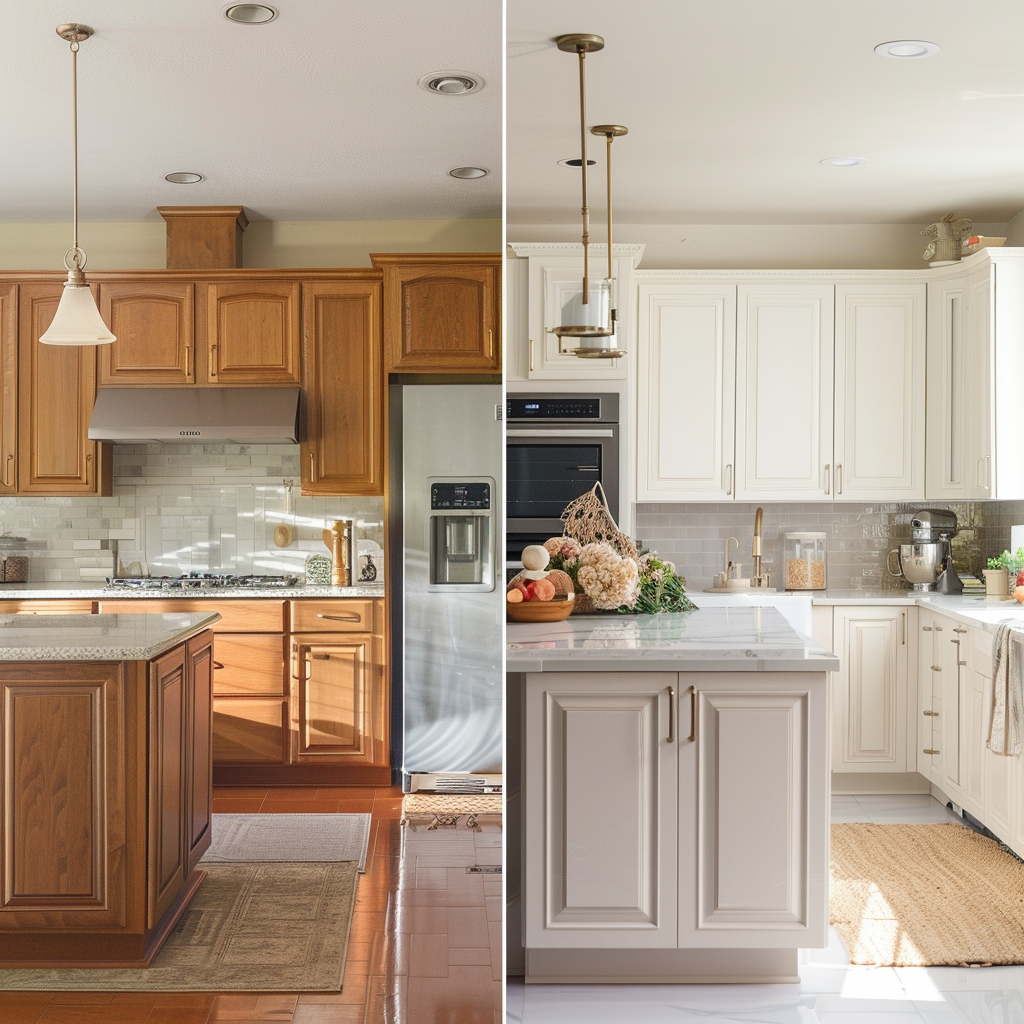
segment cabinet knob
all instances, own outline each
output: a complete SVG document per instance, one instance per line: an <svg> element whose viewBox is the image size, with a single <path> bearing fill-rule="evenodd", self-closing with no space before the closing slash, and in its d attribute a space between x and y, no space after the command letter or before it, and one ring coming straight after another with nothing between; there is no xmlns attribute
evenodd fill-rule
<svg viewBox="0 0 1024 1024"><path fill-rule="evenodd" d="M927 626L923 626L921 631L927 632L932 631L934 627Z"/></svg>

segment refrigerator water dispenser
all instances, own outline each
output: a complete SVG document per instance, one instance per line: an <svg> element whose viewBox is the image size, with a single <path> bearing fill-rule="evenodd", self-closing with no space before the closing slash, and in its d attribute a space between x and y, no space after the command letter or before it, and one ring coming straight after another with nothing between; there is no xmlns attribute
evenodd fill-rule
<svg viewBox="0 0 1024 1024"><path fill-rule="evenodd" d="M429 590L454 590L493 591L494 581L492 480L473 480L446 481L432 480L430 485L429 550Z"/></svg>

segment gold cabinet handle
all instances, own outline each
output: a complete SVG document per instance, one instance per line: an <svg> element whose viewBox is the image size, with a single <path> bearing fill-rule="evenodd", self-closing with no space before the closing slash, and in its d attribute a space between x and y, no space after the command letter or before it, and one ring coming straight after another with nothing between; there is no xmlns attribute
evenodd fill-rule
<svg viewBox="0 0 1024 1024"><path fill-rule="evenodd" d="M88 488L91 484L91 478L92 462L93 458L92 454L86 454L86 469L85 484Z"/></svg>
<svg viewBox="0 0 1024 1024"><path fill-rule="evenodd" d="M360 622L362 617L358 615L333 615L322 613L317 613L317 618L330 620Z"/></svg>
<svg viewBox="0 0 1024 1024"><path fill-rule="evenodd" d="M493 328L488 328L488 346L489 352L493 352Z"/></svg>
<svg viewBox="0 0 1024 1024"><path fill-rule="evenodd" d="M732 495L733 489L733 468L732 464L727 464L726 468L728 475L728 479L726 493L727 496Z"/></svg>
<svg viewBox="0 0 1024 1024"><path fill-rule="evenodd" d="M210 361L209 374L210 378L216 380L218 373L218 364L217 359L218 345L214 343L210 345L209 353Z"/></svg>
<svg viewBox="0 0 1024 1024"><path fill-rule="evenodd" d="M935 625L937 626L934 627L934 631L939 632L943 631L943 627Z"/></svg>
<svg viewBox="0 0 1024 1024"><path fill-rule="evenodd" d="M941 753L938 749L924 748L922 752L929 755L937 755Z"/></svg>
<svg viewBox="0 0 1024 1024"><path fill-rule="evenodd" d="M309 455L310 469L310 483L316 483L315 457L315 452L311 450Z"/></svg>
<svg viewBox="0 0 1024 1024"><path fill-rule="evenodd" d="M953 632L959 634L964 634L968 632L968 629L960 627L954 627Z"/></svg>
<svg viewBox="0 0 1024 1024"><path fill-rule="evenodd" d="M830 464L825 464L824 471L825 479L824 494L829 495L830 491L831 475Z"/></svg>
<svg viewBox="0 0 1024 1024"><path fill-rule="evenodd" d="M668 687L669 703L669 714L667 742L671 743L674 742L675 736L674 721L675 723L675 692L674 687Z"/></svg>
<svg viewBox="0 0 1024 1024"><path fill-rule="evenodd" d="M837 478L836 485L836 491L837 495L842 494L843 486L843 469L842 464L836 464L836 474Z"/></svg>
<svg viewBox="0 0 1024 1024"><path fill-rule="evenodd" d="M937 672L941 672L941 667L937 665L932 665L930 670Z"/></svg>
<svg viewBox="0 0 1024 1024"><path fill-rule="evenodd" d="M327 654L313 654L310 656L312 660L330 660L331 655Z"/></svg>
<svg viewBox="0 0 1024 1024"><path fill-rule="evenodd" d="M939 713L932 710L926 710L922 712L924 716L931 717L939 717Z"/></svg>
<svg viewBox="0 0 1024 1024"><path fill-rule="evenodd" d="M15 457L14 454L8 454L5 466L5 485L9 487L12 486L12 463Z"/></svg>
<svg viewBox="0 0 1024 1024"><path fill-rule="evenodd" d="M534 371L534 341L531 337L529 340L529 371L532 372Z"/></svg>
<svg viewBox="0 0 1024 1024"><path fill-rule="evenodd" d="M698 735L697 698L697 691L695 686L690 686L691 708L691 729L689 737L689 742L696 742Z"/></svg>
<svg viewBox="0 0 1024 1024"><path fill-rule="evenodd" d="M921 631L932 631L933 627L927 626L923 626Z"/></svg>

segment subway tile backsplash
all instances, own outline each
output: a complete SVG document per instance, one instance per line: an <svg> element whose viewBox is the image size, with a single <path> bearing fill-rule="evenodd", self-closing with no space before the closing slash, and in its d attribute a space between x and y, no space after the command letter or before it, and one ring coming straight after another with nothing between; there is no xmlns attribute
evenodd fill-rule
<svg viewBox="0 0 1024 1024"><path fill-rule="evenodd" d="M170 445L115 445L113 497L0 497L0 531L27 538L30 581L94 581L112 575L118 558L125 569L137 562L138 568L155 576L194 571L269 574L302 573L306 557L313 552L327 553L320 534L331 519L355 519L362 553L370 552L383 580L383 497L301 497L299 448L295 445L182 444ZM294 528L294 538L287 548L274 544L274 530L279 524Z"/></svg>
<svg viewBox="0 0 1024 1024"><path fill-rule="evenodd" d="M886 555L900 544L910 542L910 521L914 512L924 507L947 508L956 513L960 532L952 543L956 567L980 575L987 558L1010 547L1010 526L1024 523L1024 502L989 502L949 503L924 501L912 504L896 503L807 503L763 504L762 559L772 572L772 586L782 588L780 536L785 533L803 530L825 532L827 586L831 589L857 590L906 589L905 583L886 572ZM727 538L736 537L740 546L731 556L746 578L751 575L753 526L757 504L729 503L708 504L664 503L640 503L636 505L635 534L645 547L674 562L679 572L687 578L687 590L698 592L713 585L713 578L725 568L725 546Z"/></svg>

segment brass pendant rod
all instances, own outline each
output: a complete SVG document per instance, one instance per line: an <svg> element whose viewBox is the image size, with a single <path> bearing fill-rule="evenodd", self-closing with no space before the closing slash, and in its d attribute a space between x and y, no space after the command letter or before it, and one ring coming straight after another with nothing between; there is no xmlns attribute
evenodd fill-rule
<svg viewBox="0 0 1024 1024"><path fill-rule="evenodd" d="M581 166L582 176L582 216L583 232L582 236L583 258L582 304L587 304L589 300L589 267L588 256L589 234L588 170L587 155L586 106L585 67L586 48L581 43L577 48L579 63L580 101Z"/></svg>
<svg viewBox="0 0 1024 1024"><path fill-rule="evenodd" d="M76 265L80 268L78 232L78 114L77 91L77 57L80 43L76 39L71 42L73 80L72 85L73 159L73 243L72 258Z"/></svg>
<svg viewBox="0 0 1024 1024"><path fill-rule="evenodd" d="M607 195L607 243L608 247L607 260L608 272L607 276L610 283L613 277L612 236L612 145L614 136L610 132L606 137L607 142L606 151Z"/></svg>

